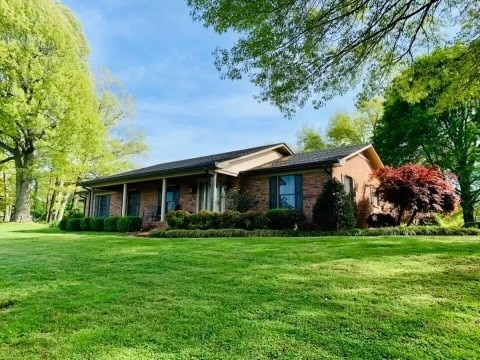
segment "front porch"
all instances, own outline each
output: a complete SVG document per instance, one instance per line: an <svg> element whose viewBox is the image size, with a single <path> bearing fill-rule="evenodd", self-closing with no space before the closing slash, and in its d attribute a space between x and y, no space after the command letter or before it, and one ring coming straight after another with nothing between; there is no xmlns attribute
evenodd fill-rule
<svg viewBox="0 0 480 360"><path fill-rule="evenodd" d="M87 189L89 193L85 206L85 217L134 216L142 217L144 228L148 228L158 226L165 221L167 213L174 210L183 210L193 213L203 210L207 210L223 212L226 207L226 193L228 189L239 186L237 177L220 174L215 171L187 176L167 177L142 181L128 182L121 184L100 185Z"/></svg>

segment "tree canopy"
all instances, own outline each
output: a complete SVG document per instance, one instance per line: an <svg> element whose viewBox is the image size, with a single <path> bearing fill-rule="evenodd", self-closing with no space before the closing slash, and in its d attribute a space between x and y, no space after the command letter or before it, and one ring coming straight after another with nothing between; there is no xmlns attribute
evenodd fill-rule
<svg viewBox="0 0 480 360"><path fill-rule="evenodd" d="M90 143L101 134L100 124L94 108L95 100L92 80L87 63L88 47L78 22L70 11L59 3L48 0L41 0L30 2L20 0L0 1L0 146L6 157L3 161L11 160L15 161L16 181L16 196L14 220L21 221L30 220L30 204L37 159L59 150L57 146L68 146L81 138Z"/></svg>
<svg viewBox="0 0 480 360"><path fill-rule="evenodd" d="M415 164L407 164L396 168L386 167L375 171L374 175L379 181L377 192L382 201L392 204L398 211L398 223L399 225L405 213L410 212L409 219L407 225L412 224L417 214L435 212L447 213L451 212L455 209L457 202L457 197L452 179L442 173L439 168L428 168L424 166Z"/></svg>
<svg viewBox="0 0 480 360"><path fill-rule="evenodd" d="M459 41L470 43L478 39L480 34L479 18L480 8L477 1L443 0L415 1L411 0L352 1L348 0L306 0L272 1L259 0L243 1L219 0L187 0L194 20L200 21L220 33L232 31L238 34L238 39L231 49L216 49L214 62L224 78L239 79L245 76L262 90L258 97L275 105L288 116L312 98L315 106L320 106L336 95L343 93L362 82L368 95L370 89L378 89L392 71L428 49L444 45L454 37ZM479 63L480 49L476 46L466 53L459 67L472 80L478 75L478 67L470 68L471 64Z"/></svg>
<svg viewBox="0 0 480 360"><path fill-rule="evenodd" d="M480 148L480 89L478 83L466 78L458 64L464 61L463 56L470 50L464 46L458 45L451 48L433 52L430 56L420 58L409 68L396 77L386 91L385 100L385 111L375 130L374 144L382 159L387 164L395 166L410 162L418 162L438 166L444 170L453 172L457 175L465 223L474 221L473 209L480 197ZM452 88L460 91L452 92Z"/></svg>

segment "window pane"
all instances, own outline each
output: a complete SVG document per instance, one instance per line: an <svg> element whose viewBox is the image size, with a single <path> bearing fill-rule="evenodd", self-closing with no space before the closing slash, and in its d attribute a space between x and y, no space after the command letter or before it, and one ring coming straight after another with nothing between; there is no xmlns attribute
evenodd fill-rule
<svg viewBox="0 0 480 360"><path fill-rule="evenodd" d="M295 195L280 195L279 200L280 201L279 206L281 208L295 208Z"/></svg>
<svg viewBox="0 0 480 360"><path fill-rule="evenodd" d="M278 190L279 200L278 207L283 208L295 208L295 175L289 175L285 176L278 176Z"/></svg>
<svg viewBox="0 0 480 360"><path fill-rule="evenodd" d="M280 176L279 179L279 195L287 195L294 194L295 192L295 178L292 174L288 176Z"/></svg>

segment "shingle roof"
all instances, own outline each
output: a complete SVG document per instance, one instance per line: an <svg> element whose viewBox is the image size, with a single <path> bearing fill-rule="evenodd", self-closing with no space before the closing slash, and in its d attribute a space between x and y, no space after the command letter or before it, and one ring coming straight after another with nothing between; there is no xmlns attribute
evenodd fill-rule
<svg viewBox="0 0 480 360"><path fill-rule="evenodd" d="M86 186L119 180L124 180L139 177L151 175L153 176L165 173L177 172L214 167L216 162L226 161L244 156L266 149L277 146L284 145L283 143L274 144L268 145L233 151L194 158L159 164L126 172L96 179L85 181L82 184Z"/></svg>
<svg viewBox="0 0 480 360"><path fill-rule="evenodd" d="M310 152L291 155L260 166L244 173L249 173L267 171L275 169L283 169L324 165L337 163L342 159L363 149L367 148L370 144L360 144L362 145L347 146Z"/></svg>

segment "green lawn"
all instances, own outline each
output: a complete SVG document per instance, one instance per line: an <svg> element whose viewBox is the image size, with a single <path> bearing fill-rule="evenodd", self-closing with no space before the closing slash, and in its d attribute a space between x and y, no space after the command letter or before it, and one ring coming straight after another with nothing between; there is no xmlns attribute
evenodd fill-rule
<svg viewBox="0 0 480 360"><path fill-rule="evenodd" d="M480 237L411 238L406 237L346 238L335 237L317 238L165 240L144 239L102 234L65 234L37 225L0 224L0 359L271 359L321 359L326 358L391 359L446 358L472 359L480 357Z"/></svg>

